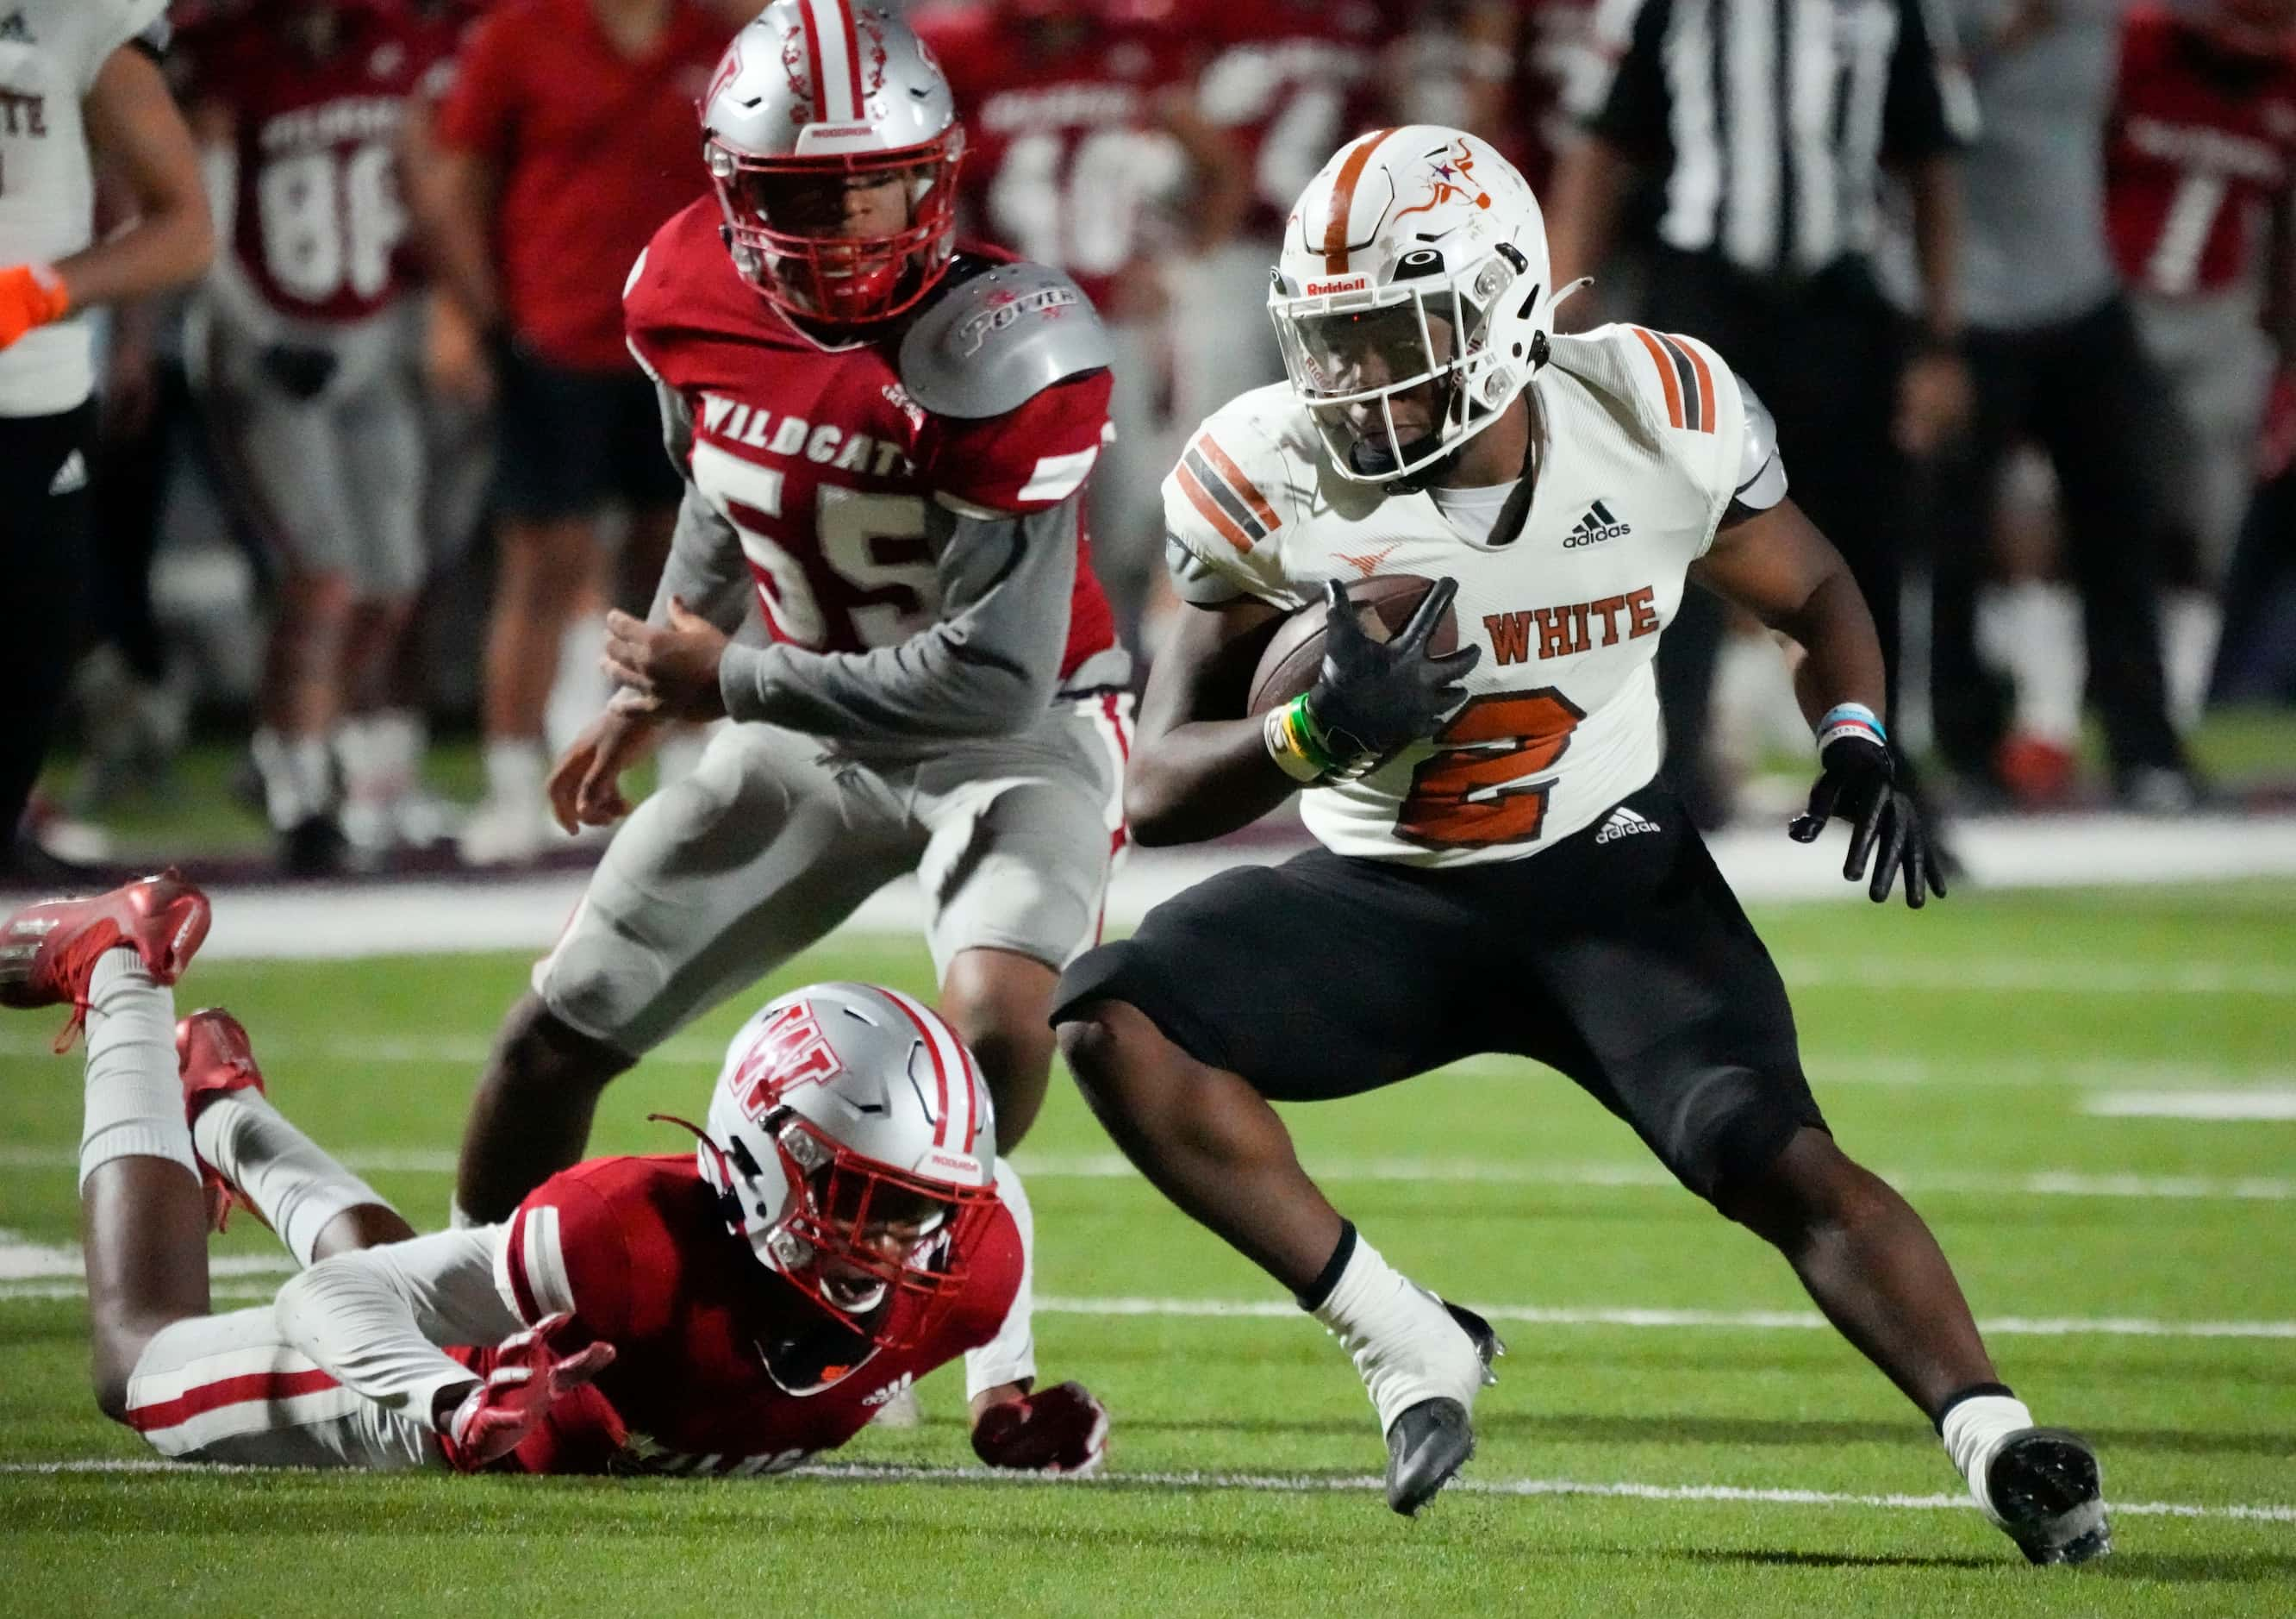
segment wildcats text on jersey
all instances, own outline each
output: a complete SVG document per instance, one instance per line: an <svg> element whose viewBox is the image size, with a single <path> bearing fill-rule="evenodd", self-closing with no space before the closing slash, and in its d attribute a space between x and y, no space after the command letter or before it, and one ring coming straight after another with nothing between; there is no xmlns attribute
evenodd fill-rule
<svg viewBox="0 0 2296 1619"><path fill-rule="evenodd" d="M701 399L701 429L707 434L782 457L799 457L839 470L870 473L874 477L906 477L914 472L914 464L896 444L872 438L871 434L830 423L813 424L800 415L779 415L765 406L742 403L728 395L705 391Z"/></svg>

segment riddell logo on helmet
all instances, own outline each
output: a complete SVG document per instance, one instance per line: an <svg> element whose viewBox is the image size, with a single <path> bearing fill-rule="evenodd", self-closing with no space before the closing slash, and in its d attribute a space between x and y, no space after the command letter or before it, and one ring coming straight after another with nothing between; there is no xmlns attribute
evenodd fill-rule
<svg viewBox="0 0 2296 1619"><path fill-rule="evenodd" d="M867 136L874 133L874 127L868 122L842 123L816 122L808 126L809 133L816 137L836 138Z"/></svg>
<svg viewBox="0 0 2296 1619"><path fill-rule="evenodd" d="M951 1171L971 1177L977 1177L981 1173L982 1166L977 1158L947 1154L936 1150L928 1154L926 1163L931 1167Z"/></svg>
<svg viewBox="0 0 2296 1619"><path fill-rule="evenodd" d="M1320 282L1310 281L1304 284L1304 296L1323 296L1343 292L1367 290L1370 279L1365 275L1357 275L1341 280Z"/></svg>

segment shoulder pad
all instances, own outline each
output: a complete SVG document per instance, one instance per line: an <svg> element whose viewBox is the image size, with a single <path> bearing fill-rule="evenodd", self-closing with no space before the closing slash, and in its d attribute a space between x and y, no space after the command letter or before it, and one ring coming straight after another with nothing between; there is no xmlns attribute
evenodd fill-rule
<svg viewBox="0 0 2296 1619"><path fill-rule="evenodd" d="M1764 510L1779 503L1788 489L1779 449L1775 418L1742 376L1737 384L1743 411L1743 430L1739 464L1735 474L1734 503L1750 510Z"/></svg>
<svg viewBox="0 0 2296 1619"><path fill-rule="evenodd" d="M1037 264L986 264L963 279L964 265L951 275L951 284L913 320L900 341L897 364L902 384L917 403L932 414L966 420L1003 415L1064 378L1111 366L1114 355L1106 333L1086 295L1064 275Z"/></svg>

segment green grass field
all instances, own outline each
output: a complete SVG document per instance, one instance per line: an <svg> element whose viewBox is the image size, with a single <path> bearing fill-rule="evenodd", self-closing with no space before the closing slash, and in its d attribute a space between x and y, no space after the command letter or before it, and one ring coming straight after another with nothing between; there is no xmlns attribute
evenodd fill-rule
<svg viewBox="0 0 2296 1619"><path fill-rule="evenodd" d="M2116 1556L2088 1571L2031 1570L1971 1510L1928 1426L1815 1319L1781 1262L1654 1174L1627 1131L1556 1076L1514 1063L1472 1064L1351 1103L1292 1111L1305 1157L1371 1239L1420 1280L1492 1310L1512 1347L1477 1413L1483 1447L1467 1478L1416 1523L1394 1518L1365 1483L1384 1460L1373 1418L1345 1358L1263 1279L1125 1172L1064 1081L1021 1152L1039 1220L1040 1355L1046 1373L1089 1381L1116 1414L1109 1478L1088 1485L993 1483L971 1471L955 1368L924 1384L925 1427L869 1433L832 1463L873 1472L726 1483L99 1472L143 1454L86 1396L82 1305L67 1279L0 1281L0 1614L668 1612L1201 1614L2292 1614L2296 1598L2296 1122L2116 1115L2203 1097L2235 1104L2296 1090L2296 883L1956 899L1917 917L1841 905L1759 915L1796 991L1809 1072L1844 1145L1902 1182L1946 1242L2005 1374L2045 1419L2082 1427L2101 1448L2118 1516ZM179 992L184 1005L226 1003L250 1023L280 1104L426 1225L444 1218L451 1155L477 1058L526 966L509 957L318 965L202 963ZM20 1253L71 1241L79 1065L43 1056L53 1021L43 1013L0 1023L0 1249ZM650 1109L699 1114L731 1007L609 1093L595 1148L672 1151L682 1137L643 1121ZM840 940L785 977L864 976L928 990L921 947ZM266 1294L275 1273L219 1278L220 1300ZM264 1255L265 1233L234 1229L218 1253Z"/></svg>

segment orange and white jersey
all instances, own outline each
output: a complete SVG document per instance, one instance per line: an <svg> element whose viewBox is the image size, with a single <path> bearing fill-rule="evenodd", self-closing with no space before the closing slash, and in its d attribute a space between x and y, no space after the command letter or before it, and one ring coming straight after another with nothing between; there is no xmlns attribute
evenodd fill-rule
<svg viewBox="0 0 2296 1619"><path fill-rule="evenodd" d="M1594 821L1656 774L1662 745L1653 664L1660 635L1679 608L1688 565L1705 552L1734 494L1767 505L1784 494L1767 423L1722 359L1696 340L1620 325L1551 340L1551 357L1527 390L1544 424L1537 481L1525 522L1510 544L1490 545L1471 508L1496 508L1502 491L1447 490L1397 495L1335 476L1309 412L1283 383L1243 394L1202 423L1163 486L1169 563L1182 596L1201 604L1248 594L1292 611L1319 601L1325 580L1386 574L1456 578L1459 644L1482 646L1465 703L1435 739L1408 748L1362 778L1308 791L1302 817L1321 843L1342 855L1440 867L1522 858Z"/></svg>

